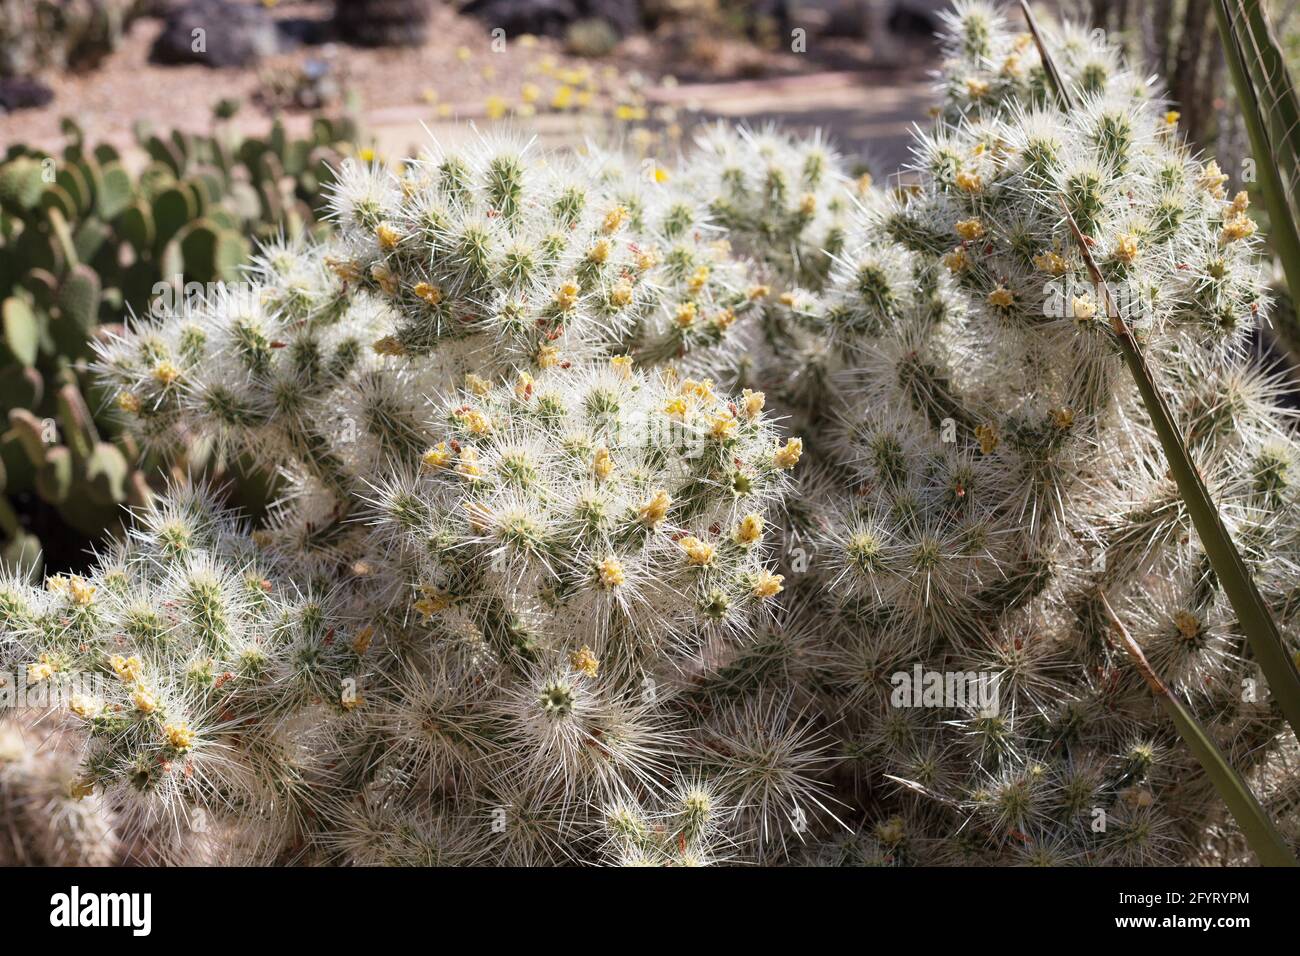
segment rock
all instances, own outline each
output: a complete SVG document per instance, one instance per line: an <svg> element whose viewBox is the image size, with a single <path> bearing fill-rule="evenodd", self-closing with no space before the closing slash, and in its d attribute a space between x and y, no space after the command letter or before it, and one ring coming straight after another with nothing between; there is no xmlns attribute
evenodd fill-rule
<svg viewBox="0 0 1300 956"><path fill-rule="evenodd" d="M0 78L0 113L16 111L22 109L40 107L52 101L54 94L50 87L37 79L29 77L11 77L9 78Z"/></svg>
<svg viewBox="0 0 1300 956"><path fill-rule="evenodd" d="M461 11L473 15L490 28L503 28L509 38L525 34L563 36L569 26L580 20L597 19L606 21L621 37L639 31L642 25L640 0L471 0Z"/></svg>
<svg viewBox="0 0 1300 956"><path fill-rule="evenodd" d="M248 5L222 0L190 0L167 13L163 29L151 49L151 60L160 64L199 63L215 68L247 66L256 63L261 57L275 53L279 50L278 29L268 11L259 5Z"/></svg>
<svg viewBox="0 0 1300 956"><path fill-rule="evenodd" d="M374 47L390 46L397 47L414 47L423 45L427 41L430 0L336 0L334 26L339 39L350 44Z"/></svg>

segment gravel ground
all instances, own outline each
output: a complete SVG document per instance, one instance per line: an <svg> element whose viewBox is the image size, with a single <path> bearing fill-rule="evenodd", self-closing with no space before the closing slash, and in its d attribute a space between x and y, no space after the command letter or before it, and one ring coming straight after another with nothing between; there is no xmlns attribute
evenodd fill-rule
<svg viewBox="0 0 1300 956"><path fill-rule="evenodd" d="M326 60L364 118L363 127L381 151L401 155L424 138L423 126L440 136L456 135L455 120L487 121L504 112L506 122L526 123L546 140L571 139L612 130L618 136L644 120L659 129L690 125L695 118L732 117L755 123L771 118L797 128L827 126L848 150L889 166L901 161L908 124L923 117L929 99L922 66L928 47L909 47L902 66L863 71L872 53L863 43L814 40L808 55L760 50L747 43L678 28L625 40L610 58L586 61L565 55L558 40L515 37L501 53L493 52L490 34L483 24L438 5L433 12L427 45L412 49L363 49L340 44L304 47L266 59L257 68L213 70L199 65L162 66L148 63L148 52L162 25L160 19L137 19L121 48L90 73L46 75L56 95L49 107L0 116L0 148L21 140L51 150L61 146L60 118L74 116L93 142L108 140L131 155L134 123L143 120L160 129L210 130L214 104L227 97L244 103L231 125L241 134L263 134L271 117L253 101L267 74L298 72L308 61ZM329 14L330 3L282 2L275 7L275 17L319 20ZM577 102L557 112L552 106L564 86ZM307 127L308 115L286 115L291 133ZM890 60L899 63L898 49L890 49Z"/></svg>

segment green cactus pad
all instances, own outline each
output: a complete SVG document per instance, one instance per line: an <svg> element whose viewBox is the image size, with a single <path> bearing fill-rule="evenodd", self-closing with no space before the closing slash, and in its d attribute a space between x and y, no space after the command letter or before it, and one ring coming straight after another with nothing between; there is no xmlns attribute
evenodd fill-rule
<svg viewBox="0 0 1300 956"><path fill-rule="evenodd" d="M35 364L39 343L39 325L36 315L28 304L20 299L11 297L5 300L0 308L3 315L4 344L7 357L27 368Z"/></svg>
<svg viewBox="0 0 1300 956"><path fill-rule="evenodd" d="M57 317L51 322L51 330L56 346L62 354L75 356L85 353L88 339L93 331L97 321L101 286L99 275L87 265L74 266L59 288Z"/></svg>
<svg viewBox="0 0 1300 956"><path fill-rule="evenodd" d="M114 227L120 239L135 250L137 257L152 249L155 237L153 214L151 208L139 199L122 210L114 222Z"/></svg>
<svg viewBox="0 0 1300 956"><path fill-rule="evenodd" d="M64 188L57 184L48 184L42 192L39 204L42 209L56 208L68 219L72 219L80 214L75 200Z"/></svg>
<svg viewBox="0 0 1300 956"><path fill-rule="evenodd" d="M81 170L76 165L66 164L56 172L56 184L67 193L74 205L74 211L68 215L85 215L91 209L91 187Z"/></svg>
<svg viewBox="0 0 1300 956"><path fill-rule="evenodd" d="M43 378L38 370L32 367L11 363L0 367L0 411L6 412L10 409L19 408L33 409L39 404L44 393L44 385Z"/></svg>
<svg viewBox="0 0 1300 956"><path fill-rule="evenodd" d="M0 203L8 208L23 211L29 210L36 205L46 184L42 176L42 166L40 161L27 157L19 157L0 166Z"/></svg>
<svg viewBox="0 0 1300 956"><path fill-rule="evenodd" d="M165 244L175 236L192 220L197 216L198 212L193 194L187 189L172 187L159 194L153 202L153 216L155 224L155 248Z"/></svg>
<svg viewBox="0 0 1300 956"><path fill-rule="evenodd" d="M246 241L236 233L221 228L208 220L201 220L188 227L180 238L180 245L184 263L184 271L187 281L198 281L203 282L234 279L238 273L238 268L247 257L248 249Z"/></svg>
<svg viewBox="0 0 1300 956"><path fill-rule="evenodd" d="M184 175L185 165L185 159L175 144L156 135L150 135L144 144L145 150L154 161L168 168L175 177L179 178Z"/></svg>
<svg viewBox="0 0 1300 956"><path fill-rule="evenodd" d="M133 194L133 189L130 177L123 166L115 161L103 166L96 199L98 215L104 220L111 220L130 204Z"/></svg>
<svg viewBox="0 0 1300 956"><path fill-rule="evenodd" d="M75 231L73 240L78 262L85 263L89 262L97 257L112 235L112 230L106 223L97 219L86 219L79 224Z"/></svg>

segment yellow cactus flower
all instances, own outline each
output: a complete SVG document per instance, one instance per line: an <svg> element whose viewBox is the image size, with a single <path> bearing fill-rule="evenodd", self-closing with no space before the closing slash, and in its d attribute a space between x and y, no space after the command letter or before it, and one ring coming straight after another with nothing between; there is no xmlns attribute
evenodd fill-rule
<svg viewBox="0 0 1300 956"><path fill-rule="evenodd" d="M415 611L422 616L422 623L427 623L437 614L451 606L450 597L438 589L429 585L421 585L419 589L421 596L412 606Z"/></svg>
<svg viewBox="0 0 1300 956"><path fill-rule="evenodd" d="M141 408L141 403L139 397L132 392L123 390L118 392L115 400L117 407L121 410L130 414L135 414L139 412Z"/></svg>
<svg viewBox="0 0 1300 956"><path fill-rule="evenodd" d="M598 675L599 662L589 646L584 645L580 650L570 655L570 665L577 671L590 678L594 678Z"/></svg>
<svg viewBox="0 0 1300 956"><path fill-rule="evenodd" d="M441 303L444 297L441 287L422 281L417 283L412 290L416 296L428 304L436 306Z"/></svg>
<svg viewBox="0 0 1300 956"><path fill-rule="evenodd" d="M628 210L623 205L618 205L607 212L603 220L601 230L606 235L610 235L619 229L623 224L628 214Z"/></svg>
<svg viewBox="0 0 1300 956"><path fill-rule="evenodd" d="M68 592L70 599L79 606L85 607L93 603L96 591L96 587L88 583L79 576L74 575L69 578Z"/></svg>
<svg viewBox="0 0 1300 956"><path fill-rule="evenodd" d="M709 401L716 398L713 380L709 379L698 380L687 378L681 383L681 392L685 395L691 396L702 401Z"/></svg>
<svg viewBox="0 0 1300 956"><path fill-rule="evenodd" d="M633 359L627 355L612 356L609 360L610 366L620 378L627 380L631 378L633 367Z"/></svg>
<svg viewBox="0 0 1300 956"><path fill-rule="evenodd" d="M382 263L376 262L371 266L370 274L385 295L392 296L397 293L399 286L399 280L395 273Z"/></svg>
<svg viewBox="0 0 1300 956"><path fill-rule="evenodd" d="M570 281L563 284L555 294L554 303L557 310L561 312L568 312L576 305L581 288L575 283Z"/></svg>
<svg viewBox="0 0 1300 956"><path fill-rule="evenodd" d="M677 308L674 317L675 324L680 328L685 329L694 324L697 316L697 308L694 302L686 302L680 304Z"/></svg>
<svg viewBox="0 0 1300 956"><path fill-rule="evenodd" d="M1200 620L1197 616L1185 610L1180 610L1174 614L1174 622L1180 634L1186 639L1190 640L1195 638L1200 634L1202 627Z"/></svg>
<svg viewBox="0 0 1300 956"><path fill-rule="evenodd" d="M986 228L980 219L976 218L960 220L955 224L955 230L958 236L964 240L970 241L977 240L986 235Z"/></svg>
<svg viewBox="0 0 1300 956"><path fill-rule="evenodd" d="M742 389L742 409L746 418L753 419L759 416L765 407L765 393L761 391L755 391L748 389Z"/></svg>
<svg viewBox="0 0 1300 956"><path fill-rule="evenodd" d="M983 188L983 183L981 175L977 172L973 172L965 170L960 170L955 177L955 183L958 188L964 192L974 194L981 192Z"/></svg>
<svg viewBox="0 0 1300 956"><path fill-rule="evenodd" d="M406 350L396 336L390 335L381 338L374 342L372 346L373 351L377 354L387 356L401 356L406 354Z"/></svg>
<svg viewBox="0 0 1300 956"><path fill-rule="evenodd" d="M142 685L137 685L133 691L131 696L131 700L136 709L145 714L151 714L157 709L157 700L152 691Z"/></svg>
<svg viewBox="0 0 1300 956"><path fill-rule="evenodd" d="M36 684L49 679L59 670L47 654L42 654L37 662L28 664L27 669L27 683Z"/></svg>
<svg viewBox="0 0 1300 956"><path fill-rule="evenodd" d="M782 591L784 576L764 570L756 575L751 593L757 599L763 600L773 597Z"/></svg>
<svg viewBox="0 0 1300 956"><path fill-rule="evenodd" d="M737 423L736 416L728 409L714 415L710 421L710 436L717 440L722 441L734 436L737 429Z"/></svg>
<svg viewBox="0 0 1300 956"><path fill-rule="evenodd" d="M634 291L632 285L625 280L621 280L612 287L610 294L610 301L613 306L620 308L625 307L631 303L633 299Z"/></svg>
<svg viewBox="0 0 1300 956"><path fill-rule="evenodd" d="M492 423L490 418L486 413L479 409L471 407L467 407L457 410L454 417L472 434L481 436L490 433L492 429Z"/></svg>
<svg viewBox="0 0 1300 956"><path fill-rule="evenodd" d="M95 698L77 694L72 699L69 704L70 711L79 717L86 719L96 716L103 708L102 702Z"/></svg>
<svg viewBox="0 0 1300 956"><path fill-rule="evenodd" d="M742 518L733 531L733 539L738 544L745 547L751 546L761 541L765 527L764 517L756 513L749 513Z"/></svg>
<svg viewBox="0 0 1300 956"><path fill-rule="evenodd" d="M152 369L152 376L162 387L167 387L174 383L182 374L180 368L169 360L164 359L157 362Z"/></svg>
<svg viewBox="0 0 1300 956"><path fill-rule="evenodd" d="M399 232L389 224L385 223L381 223L376 228L376 239L381 249L388 251L395 249L401 240L401 236Z"/></svg>
<svg viewBox="0 0 1300 956"><path fill-rule="evenodd" d="M604 447L601 447L596 450L593 460L592 471L595 478L600 481L606 480L610 477L614 470L614 465L608 449Z"/></svg>
<svg viewBox="0 0 1300 956"><path fill-rule="evenodd" d="M372 644L376 631L374 625L366 625L358 631L353 640L351 645L354 652L359 656L364 655Z"/></svg>
<svg viewBox="0 0 1300 956"><path fill-rule="evenodd" d="M168 742L175 751L184 753L192 748L196 734L184 723L172 724L174 723L164 725L163 732Z"/></svg>
<svg viewBox="0 0 1300 956"><path fill-rule="evenodd" d="M69 797L74 800L79 801L93 794L94 786L94 782L84 779L75 779L69 782Z"/></svg>
<svg viewBox="0 0 1300 956"><path fill-rule="evenodd" d="M671 498L665 490L659 489L654 492L649 500L640 507L639 514L641 522L648 526L656 526L664 520L673 502Z"/></svg>
<svg viewBox="0 0 1300 956"><path fill-rule="evenodd" d="M1226 192L1224 185L1228 181L1228 176L1222 172L1216 161L1210 160L1204 167L1197 180L1197 186L1215 198L1223 198Z"/></svg>
<svg viewBox="0 0 1300 956"><path fill-rule="evenodd" d="M987 295L986 300L990 305L999 308L1009 308L1014 304L1015 300L1014 294L1004 286L1000 285Z"/></svg>
<svg viewBox="0 0 1300 956"><path fill-rule="evenodd" d="M997 447L999 443L999 436L995 426L988 424L981 424L976 427L975 432L975 436L980 446L981 453L986 455L992 453Z"/></svg>
<svg viewBox="0 0 1300 956"><path fill-rule="evenodd" d="M783 447L778 447L773 456L774 463L779 469L788 470L794 468L798 463L802 454L803 446L802 439L797 437L789 439Z"/></svg>
<svg viewBox="0 0 1300 956"><path fill-rule="evenodd" d="M1063 275L1067 270L1068 264L1064 257L1055 251L1046 251L1033 257L1033 263L1039 271L1058 276Z"/></svg>
<svg viewBox="0 0 1300 956"><path fill-rule="evenodd" d="M539 346L535 354L534 359L537 366L542 369L547 369L562 365L561 349L557 346L552 344L544 344Z"/></svg>
<svg viewBox="0 0 1300 956"><path fill-rule="evenodd" d="M604 588L611 589L623 585L626 581L626 574L620 562L615 557L611 556L601 561L597 569L599 580Z"/></svg>
<svg viewBox="0 0 1300 956"><path fill-rule="evenodd" d="M1131 264L1137 260L1139 253L1139 242L1137 237L1131 234L1122 234L1116 241L1113 256L1116 260L1125 264Z"/></svg>
<svg viewBox="0 0 1300 956"><path fill-rule="evenodd" d="M636 264L639 271L645 272L657 265L660 260L660 254L656 246L636 251Z"/></svg>
<svg viewBox="0 0 1300 956"><path fill-rule="evenodd" d="M119 679L125 683L134 683L139 680L143 669L143 664L139 656L124 657L120 655L114 655L109 658L109 665Z"/></svg>
<svg viewBox="0 0 1300 956"><path fill-rule="evenodd" d="M705 567L712 563L716 555L716 548L712 545L691 534L680 539L678 543L691 564L698 567Z"/></svg>
<svg viewBox="0 0 1300 956"><path fill-rule="evenodd" d="M970 263L970 259L964 248L957 247L945 255L942 260L943 264L950 272L955 274L967 268Z"/></svg>
<svg viewBox="0 0 1300 956"><path fill-rule="evenodd" d="M1242 240L1254 235L1257 229L1256 223L1248 215L1240 214L1232 217L1225 221L1222 232L1221 241L1225 243Z"/></svg>

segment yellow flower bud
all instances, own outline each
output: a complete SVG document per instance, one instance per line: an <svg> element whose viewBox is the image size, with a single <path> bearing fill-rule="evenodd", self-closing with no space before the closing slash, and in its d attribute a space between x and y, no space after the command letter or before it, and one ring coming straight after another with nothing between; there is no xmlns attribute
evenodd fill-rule
<svg viewBox="0 0 1300 956"><path fill-rule="evenodd" d="M666 491L660 489L655 491L649 500L639 508L640 521L649 526L654 526L663 521L673 501Z"/></svg>
<svg viewBox="0 0 1300 956"><path fill-rule="evenodd" d="M678 543L686 555L690 563L695 566L702 567L710 565L713 561L716 554L716 547L694 536L689 535L682 538Z"/></svg>
<svg viewBox="0 0 1300 956"><path fill-rule="evenodd" d="M761 600L771 598L782 591L784 576L764 570L755 577L752 592L753 596Z"/></svg>
<svg viewBox="0 0 1300 956"><path fill-rule="evenodd" d="M763 517L756 513L751 513L744 516L733 531L733 539L742 546L749 547L759 542L763 536L765 524Z"/></svg>
<svg viewBox="0 0 1300 956"><path fill-rule="evenodd" d="M794 468L798 463L802 454L803 445L802 438L789 438L784 447L778 447L773 456L774 463L779 469L788 470Z"/></svg>
<svg viewBox="0 0 1300 956"><path fill-rule="evenodd" d="M601 583L607 590L623 585L626 580L625 572L620 562L614 557L610 556L604 559L598 566L598 575Z"/></svg>

